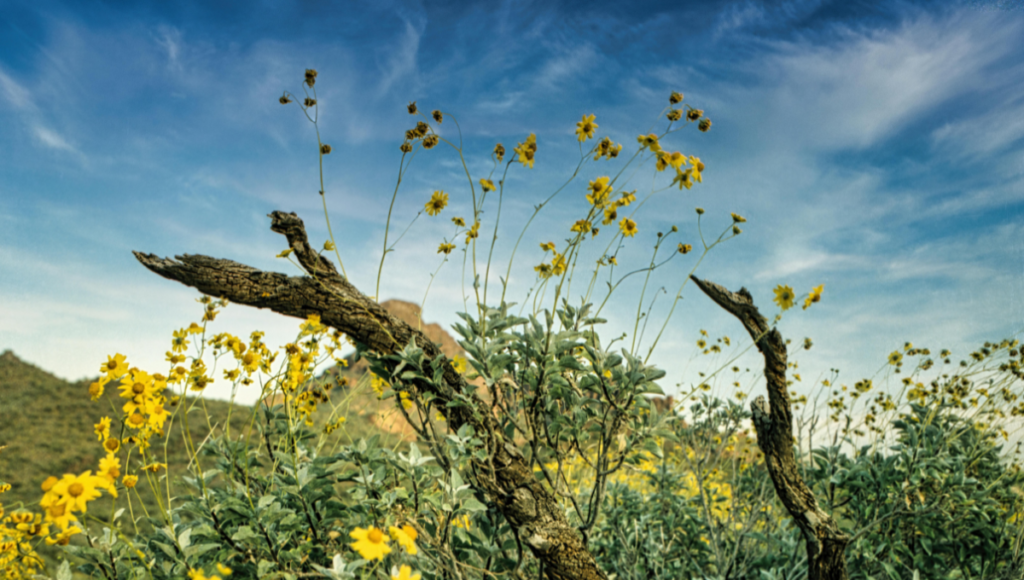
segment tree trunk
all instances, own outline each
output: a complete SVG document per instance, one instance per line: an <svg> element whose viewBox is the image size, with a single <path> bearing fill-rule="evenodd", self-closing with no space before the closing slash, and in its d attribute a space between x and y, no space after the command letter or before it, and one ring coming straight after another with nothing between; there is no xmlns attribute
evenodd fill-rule
<svg viewBox="0 0 1024 580"><path fill-rule="evenodd" d="M786 384L787 350L782 337L777 329L770 329L765 318L758 311L749 292L744 287L734 293L717 284L690 276L699 288L720 306L738 318L756 343L765 360L765 372L769 404L759 395L751 404L758 445L763 452L768 470L779 498L800 528L805 539L809 568L809 580L847 580L845 549L850 540L829 515L820 509L810 489L799 474L794 452L791 406Z"/></svg>
<svg viewBox="0 0 1024 580"><path fill-rule="evenodd" d="M317 254L309 245L302 220L295 214L276 211L270 214L272 231L285 235L298 260L309 276L291 277L278 273L264 272L233 261L198 255L177 256L172 260L138 252L132 252L144 266L163 277L180 282L216 298L225 298L234 303L270 309L284 315L304 319L311 314L319 314L322 324L332 327L379 353L391 353L402 350L413 338L429 360L442 355L439 349L421 332L393 316L339 275L330 261ZM420 381L413 386L422 393L431 392L441 407L454 400L468 401L471 405L447 408L448 422L453 431L468 423L488 448L488 460L473 461L477 489L499 508L517 535L541 562L548 578L556 580L606 580L578 532L570 526L556 500L536 479L529 464L519 450L506 438L485 405L450 364L445 364L444 383L439 387Z"/></svg>

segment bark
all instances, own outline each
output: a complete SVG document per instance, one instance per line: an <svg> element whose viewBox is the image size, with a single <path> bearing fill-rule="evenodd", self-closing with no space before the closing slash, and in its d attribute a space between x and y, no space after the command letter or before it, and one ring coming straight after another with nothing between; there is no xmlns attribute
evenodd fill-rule
<svg viewBox="0 0 1024 580"><path fill-rule="evenodd" d="M758 444L764 455L767 467L778 496L801 530L805 540L809 567L809 580L844 580L848 578L844 551L850 540L831 517L820 508L810 489L800 476L795 458L791 406L786 384L787 350L780 332L770 327L753 303L751 294L744 287L734 293L717 284L691 276L698 287L722 308L737 317L754 340L764 357L768 396L767 405L763 396L758 396L751 404Z"/></svg>
<svg viewBox="0 0 1024 580"><path fill-rule="evenodd" d="M299 262L309 276L291 277L278 273L266 272L229 260L199 255L180 255L173 260L139 252L132 252L144 266L163 277L180 282L215 298L226 298L233 303L269 309L284 315L304 319L311 314L320 314L321 324L335 328L380 354L401 351L413 338L429 360L443 354L424 334L393 316L340 275L329 260L317 254L308 243L302 220L296 214L276 211L270 214L272 231L285 235ZM494 418L475 392L449 364L445 364L443 385L416 382L412 387L422 393L432 393L440 407L456 399L470 402L469 406L456 406L446 410L450 427L455 430L468 423L487 446L490 455L486 460L473 462L477 489L500 509L515 532L541 562L548 578L556 580L604 580L608 577L597 565L578 532L570 526L556 500L536 479L525 457L503 434Z"/></svg>

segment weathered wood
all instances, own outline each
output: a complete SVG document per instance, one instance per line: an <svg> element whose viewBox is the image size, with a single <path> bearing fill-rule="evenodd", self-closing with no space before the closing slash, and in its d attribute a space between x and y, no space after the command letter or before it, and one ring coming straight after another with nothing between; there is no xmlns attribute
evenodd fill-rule
<svg viewBox="0 0 1024 580"><path fill-rule="evenodd" d="M132 252L144 266L163 277L180 282L215 298L226 298L234 303L269 309L284 315L304 319L311 314L318 314L322 324L336 329L379 353L392 353L402 349L414 338L429 360L443 354L425 335L392 315L337 273L330 261L318 255L309 244L302 220L296 214L276 211L270 214L272 231L285 235L298 260L309 276L291 277L278 273L266 272L229 260L199 255L180 255L173 260L139 252ZM444 385L436 386L421 381L412 385L421 393L431 392L441 407L457 398L471 401L471 407L459 406L446 409L449 424L454 431L463 425L471 425L488 448L489 456L485 461L474 461L475 486L501 510L515 532L543 564L547 577L556 580L606 580L606 574L599 569L577 530L570 526L556 500L535 477L523 455L503 434L494 416L450 364L445 364Z"/></svg>
<svg viewBox="0 0 1024 580"><path fill-rule="evenodd" d="M763 396L758 396L751 404L757 439L778 496L801 530L805 540L809 567L809 580L846 580L848 576L846 570L845 549L850 540L831 517L820 508L811 490L800 476L795 459L791 404L786 384L787 351L783 338L777 329L772 328L754 305L751 294L744 288L734 293L715 283L690 276L698 287L725 310L737 317L751 336L764 357L768 396L767 405Z"/></svg>

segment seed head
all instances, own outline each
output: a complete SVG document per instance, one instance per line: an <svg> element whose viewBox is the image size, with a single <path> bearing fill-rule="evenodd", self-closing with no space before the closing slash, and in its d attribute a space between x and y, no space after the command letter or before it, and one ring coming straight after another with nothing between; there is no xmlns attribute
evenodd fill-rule
<svg viewBox="0 0 1024 580"><path fill-rule="evenodd" d="M313 87L318 72L314 69L305 69L305 82L309 87Z"/></svg>
<svg viewBox="0 0 1024 580"><path fill-rule="evenodd" d="M412 151L412 145L407 141L400 146L400 150L404 153L408 153Z"/></svg>
<svg viewBox="0 0 1024 580"><path fill-rule="evenodd" d="M698 129L702 132L706 132L711 128L712 123L709 119L705 118L700 121L698 125Z"/></svg>
<svg viewBox="0 0 1024 580"><path fill-rule="evenodd" d="M432 113L432 117L437 123L441 124L443 120L443 116L442 112L438 110L434 110Z"/></svg>
<svg viewBox="0 0 1024 580"><path fill-rule="evenodd" d="M696 213L699 215L705 214L703 208L698 208L700 207L696 208Z"/></svg>
<svg viewBox="0 0 1024 580"><path fill-rule="evenodd" d="M408 110L409 114L416 114L418 110L415 101L411 102L410 102L408 106Z"/></svg>
<svg viewBox="0 0 1024 580"><path fill-rule="evenodd" d="M328 144L322 144L320 150L323 155L325 155L330 154L332 149L330 145Z"/></svg>
<svg viewBox="0 0 1024 580"><path fill-rule="evenodd" d="M430 149L437 145L439 141L439 137L435 134L430 134L425 137L423 141L423 145L424 149Z"/></svg>
<svg viewBox="0 0 1024 580"><path fill-rule="evenodd" d="M283 105L290 104L288 103L292 102L290 98L285 94L286 95L282 95L279 99L279 102Z"/></svg>
<svg viewBox="0 0 1024 580"><path fill-rule="evenodd" d="M304 100L304 104L308 109L308 107L312 107L316 105L316 100L308 97Z"/></svg>
<svg viewBox="0 0 1024 580"><path fill-rule="evenodd" d="M676 104L681 103L684 97L683 94L673 91L670 96L669 100L672 105Z"/></svg>

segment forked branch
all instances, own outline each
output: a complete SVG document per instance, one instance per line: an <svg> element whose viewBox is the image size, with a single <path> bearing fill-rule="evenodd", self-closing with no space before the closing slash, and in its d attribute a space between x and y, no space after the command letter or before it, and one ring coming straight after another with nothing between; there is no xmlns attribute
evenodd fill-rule
<svg viewBox="0 0 1024 580"><path fill-rule="evenodd" d="M698 287L721 307L738 318L757 345L764 357L768 396L767 405L763 396L758 396L751 404L757 439L778 496L801 530L805 539L809 568L808 580L847 580L845 549L850 540L831 517L820 508L811 490L799 474L794 452L791 404L786 384L787 350L781 334L777 329L772 328L754 305L752 296L745 288L732 292L718 284L691 276Z"/></svg>
<svg viewBox="0 0 1024 580"><path fill-rule="evenodd" d="M272 231L285 235L298 260L309 276L291 277L278 273L266 272L229 260L199 255L176 256L174 260L138 252L132 252L144 266L162 276L195 288L205 294L240 304L270 309L281 314L304 319L311 314L318 314L322 324L332 327L379 353L393 353L405 347L413 338L429 360L442 355L438 347L421 332L393 316L337 273L329 261L316 254L309 244L302 220L296 214L276 211L270 214ZM474 460L475 487L499 508L515 532L543 564L548 578L559 580L605 580L606 576L599 568L576 530L570 526L556 500L537 480L521 452L506 438L488 408L450 364L444 364L443 385L417 381L410 396L416 399L420 393L432 393L440 408L457 399L470 402L471 406L454 406L446 409L449 424L453 431L470 424L487 446L490 456L484 461Z"/></svg>

